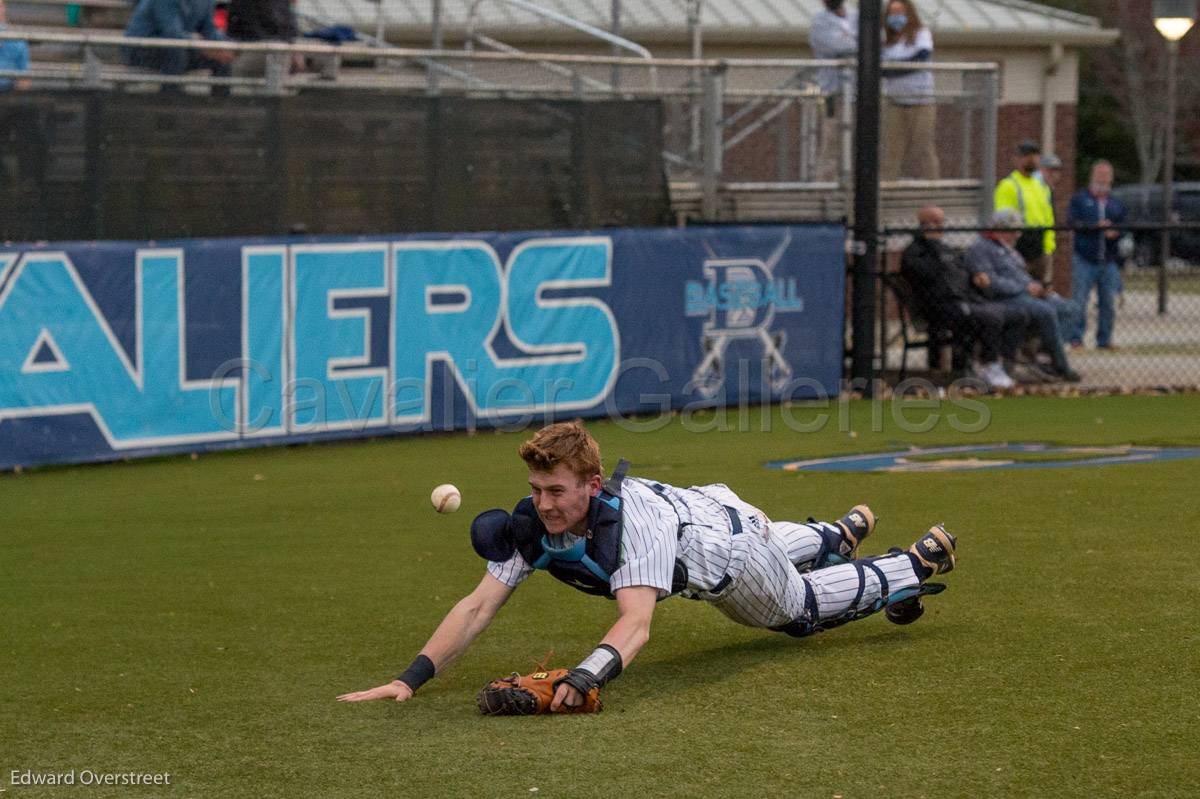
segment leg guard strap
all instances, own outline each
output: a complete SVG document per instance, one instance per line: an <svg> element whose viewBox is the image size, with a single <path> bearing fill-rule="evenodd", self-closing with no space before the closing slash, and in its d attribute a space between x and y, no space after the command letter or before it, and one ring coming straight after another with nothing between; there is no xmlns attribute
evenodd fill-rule
<svg viewBox="0 0 1200 799"><path fill-rule="evenodd" d="M839 565L852 562L847 558L839 553L844 542L842 534L835 529L830 529L834 526L809 517L806 523L817 531L821 539L821 543L815 558L810 562L797 566L798 571L805 573L811 570L833 565Z"/></svg>

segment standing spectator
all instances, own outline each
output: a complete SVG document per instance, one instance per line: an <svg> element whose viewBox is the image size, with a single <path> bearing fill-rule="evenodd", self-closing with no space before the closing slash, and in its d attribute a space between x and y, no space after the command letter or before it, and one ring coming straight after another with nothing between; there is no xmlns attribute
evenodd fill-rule
<svg viewBox="0 0 1200 799"><path fill-rule="evenodd" d="M1010 209L1016 211L1026 228L1054 227L1055 221L1054 212L1046 186L1036 175L1039 168L1041 148L1034 142L1026 140L1020 143L1017 148L1014 171L998 183L994 192L993 205L996 211ZM1049 283L1052 276L1052 255L1056 247L1054 230L1030 230L1022 233L1017 239L1016 248L1024 260L1031 276L1039 282Z"/></svg>
<svg viewBox="0 0 1200 799"><path fill-rule="evenodd" d="M229 5L228 26L228 37L237 41L268 41L293 42L299 35L296 17L291 0L231 0ZM239 54L231 66L235 76L260 76L266 73L267 55L261 52L245 52ZM304 64L302 54L294 54L289 60L292 72L302 71Z"/></svg>
<svg viewBox="0 0 1200 799"><path fill-rule="evenodd" d="M1074 304L1061 298L1043 284L1031 278L1022 263L1022 258L1014 248L1019 235L1017 230L1023 223L1017 212L1011 209L1000 209L992 217L993 230L981 234L968 248L964 255L966 266L972 273L972 282L984 297L1018 307L1027 313L1032 326L1040 338L1042 347L1050 355L1052 375L1068 382L1079 382L1081 376L1071 368L1063 346L1062 330L1074 324Z"/></svg>
<svg viewBox="0 0 1200 799"><path fill-rule="evenodd" d="M1015 381L1006 373L1001 358L1013 361L1023 340L1028 321L1026 312L1015 305L983 300L972 284L972 277L960 255L943 241L944 213L938 206L925 206L918 213L919 232L902 254L901 275L910 287L916 308L932 329L950 329L954 335L956 348L961 348L965 360L970 359L973 373L994 389L1012 388ZM973 352L976 341L980 349L980 362L974 362Z"/></svg>
<svg viewBox="0 0 1200 799"><path fill-rule="evenodd" d="M935 141L936 114L933 73L927 69L909 69L900 71L887 70L883 74L883 92L888 101L883 107L883 123L884 141L882 179L893 180L902 176L933 180L939 178L939 164ZM919 63L932 61L933 37L922 23L912 0L892 0L886 4L882 61Z"/></svg>
<svg viewBox="0 0 1200 799"><path fill-rule="evenodd" d="M28 71L30 63L29 48L27 42L18 40L0 41L0 69L16 71ZM22 90L30 88L32 81L22 78L16 79L0 77L0 91L8 91L13 89ZM7 30L7 12L4 0L0 0L0 30Z"/></svg>
<svg viewBox="0 0 1200 799"><path fill-rule="evenodd" d="M826 8L813 17L810 32L810 45L816 59L844 59L858 56L858 12L847 10L843 0L823 0ZM842 94L841 69L834 67L822 67L817 74L817 81L825 101L817 168L817 179L823 181L836 180L838 175L841 133L839 108ZM852 70L847 88L849 102L854 103L856 91L855 74Z"/></svg>
<svg viewBox="0 0 1200 799"><path fill-rule="evenodd" d="M1091 292L1094 286L1097 292L1099 308L1096 342L1100 349L1113 350L1112 335L1115 321L1114 296L1120 291L1118 226L1126 220L1127 209L1120 199L1111 195L1114 171L1110 162L1102 160L1092 165L1088 188L1079 191L1071 199L1068 214L1068 223L1074 225L1097 226L1105 229L1101 232L1074 234L1072 270L1073 297L1079 311L1078 321L1070 335L1072 347L1082 347Z"/></svg>
<svg viewBox="0 0 1200 799"><path fill-rule="evenodd" d="M1040 158L1040 167L1036 175L1043 183L1049 191L1051 207L1056 207L1054 194L1059 185L1063 167L1062 159L1052 153L1047 153Z"/></svg>
<svg viewBox="0 0 1200 799"><path fill-rule="evenodd" d="M128 37L178 39L199 38L215 41L225 41L213 23L214 0L139 0L124 33ZM230 64L234 54L227 50L210 50L131 47L126 53L130 65L154 70L166 75L182 75L190 70L209 69L214 77L229 77L231 73ZM213 94L229 94L226 86L221 88Z"/></svg>

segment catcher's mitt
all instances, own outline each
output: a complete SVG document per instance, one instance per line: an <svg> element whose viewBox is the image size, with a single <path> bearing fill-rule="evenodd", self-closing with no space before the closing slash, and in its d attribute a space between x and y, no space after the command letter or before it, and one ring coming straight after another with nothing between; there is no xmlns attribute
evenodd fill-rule
<svg viewBox="0 0 1200 799"><path fill-rule="evenodd" d="M509 677L494 680L484 687L477 696L478 707L483 715L532 715L548 713L555 694L556 684L569 675L569 670L565 669L541 670L528 675L521 675L515 672ZM574 707L563 705L554 712L565 713L587 713L598 712L602 709L599 697L599 687L594 687L585 694L583 703Z"/></svg>

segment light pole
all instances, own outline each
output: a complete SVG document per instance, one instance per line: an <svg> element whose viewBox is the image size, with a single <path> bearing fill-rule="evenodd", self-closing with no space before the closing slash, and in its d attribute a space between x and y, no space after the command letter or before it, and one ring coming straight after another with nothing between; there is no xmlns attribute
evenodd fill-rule
<svg viewBox="0 0 1200 799"><path fill-rule="evenodd" d="M1175 148L1177 67L1179 42L1193 26L1196 10L1195 0L1153 0L1154 25L1167 42L1167 118L1164 147L1163 200L1163 223L1169 226L1173 221L1172 213ZM1170 256L1170 229L1164 225L1161 236L1161 254L1158 284L1158 314L1164 316L1167 312L1167 262Z"/></svg>

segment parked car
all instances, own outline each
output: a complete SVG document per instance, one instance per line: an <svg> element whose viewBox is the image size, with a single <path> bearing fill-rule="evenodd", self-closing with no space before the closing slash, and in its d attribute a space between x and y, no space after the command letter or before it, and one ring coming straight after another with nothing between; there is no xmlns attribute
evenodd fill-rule
<svg viewBox="0 0 1200 799"><path fill-rule="evenodd" d="M1124 202L1129 210L1128 222L1153 224L1163 221L1163 192L1161 184L1135 184L1117 187L1112 194ZM1187 222L1200 222L1200 182L1175 183L1173 203L1176 221ZM1156 231L1138 231L1134 236L1133 261L1139 267L1158 265L1161 246L1161 234ZM1200 229L1174 232L1171 237L1171 256L1192 263L1200 263Z"/></svg>

